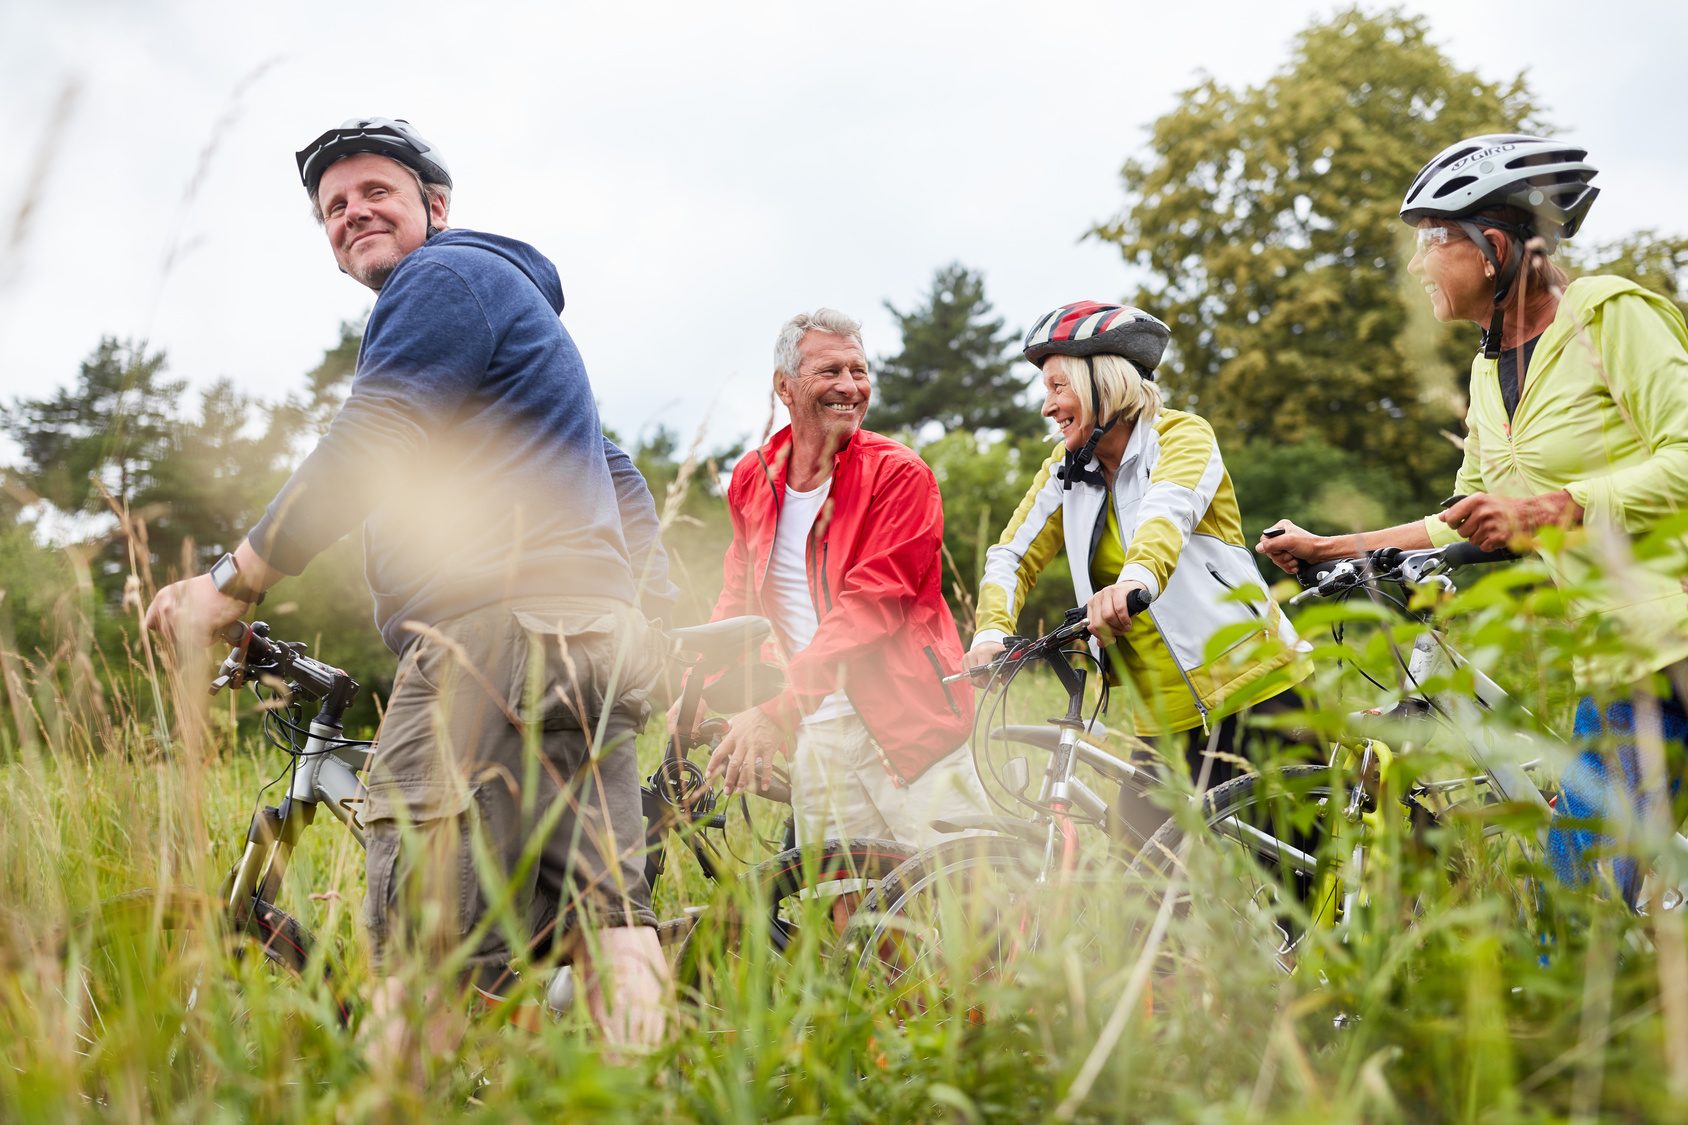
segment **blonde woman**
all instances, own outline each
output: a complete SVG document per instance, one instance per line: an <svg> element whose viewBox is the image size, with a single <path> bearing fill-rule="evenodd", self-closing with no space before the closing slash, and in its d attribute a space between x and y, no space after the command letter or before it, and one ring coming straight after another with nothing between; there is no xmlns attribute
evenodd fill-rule
<svg viewBox="0 0 1688 1125"><path fill-rule="evenodd" d="M1165 408L1153 378L1170 333L1160 320L1131 307L1084 301L1055 309L1037 322L1025 338L1025 357L1042 369L1045 397L1042 414L1058 426L1061 442L1041 470L996 545L989 549L978 601L979 628L965 662L972 669L997 657L1040 573L1065 548L1068 552L1076 605L1086 606L1094 652L1130 691L1132 729L1141 738L1183 734L1192 777L1199 777L1213 726L1220 726L1207 782L1214 787L1235 774L1230 760L1238 755L1237 711L1248 705L1256 715L1300 707L1292 686L1307 675L1294 632L1266 593L1243 536L1234 494L1212 428L1197 415ZM1132 618L1127 599L1135 590L1145 591L1151 607ZM1209 654L1209 641L1223 631L1218 652Z"/></svg>

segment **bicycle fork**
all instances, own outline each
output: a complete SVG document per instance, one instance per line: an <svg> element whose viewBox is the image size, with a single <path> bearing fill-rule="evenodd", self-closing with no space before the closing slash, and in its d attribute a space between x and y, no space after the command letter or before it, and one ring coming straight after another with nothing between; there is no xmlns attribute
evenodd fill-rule
<svg viewBox="0 0 1688 1125"><path fill-rule="evenodd" d="M292 853L305 829L314 822L318 805L323 803L350 831L360 846L366 846L365 827L360 815L367 796L367 786L358 773L366 771L374 754L338 745L344 728L331 717L320 715L311 724L307 744L299 756L292 784L279 806L262 806L252 817L242 854L220 888L220 897L227 906L236 929L246 926L256 900L274 902Z"/></svg>

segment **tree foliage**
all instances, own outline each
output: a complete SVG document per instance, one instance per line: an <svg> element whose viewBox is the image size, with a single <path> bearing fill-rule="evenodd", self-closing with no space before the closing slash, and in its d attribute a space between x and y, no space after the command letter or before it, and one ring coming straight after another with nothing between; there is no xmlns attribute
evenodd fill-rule
<svg viewBox="0 0 1688 1125"><path fill-rule="evenodd" d="M1669 298L1688 316L1688 237L1664 237L1654 230L1643 230L1571 255L1571 264L1576 273L1607 274L1624 277Z"/></svg>
<svg viewBox="0 0 1688 1125"><path fill-rule="evenodd" d="M1171 324L1174 339L1162 376L1173 404L1199 409L1226 442L1319 440L1332 448L1372 454L1425 499L1452 475L1459 453L1438 431L1460 429L1464 400L1447 376L1466 367L1477 333L1470 325L1443 331L1408 306L1424 300L1404 273L1412 242L1397 213L1404 189L1428 157L1465 135L1542 127L1522 76L1504 84L1459 69L1430 41L1427 21L1393 9L1374 16L1350 8L1298 35L1288 64L1261 86L1233 90L1210 78L1182 93L1177 108L1153 123L1147 156L1126 162L1122 174L1128 202L1120 217L1092 233L1115 244L1149 278L1132 299Z"/></svg>
<svg viewBox="0 0 1688 1125"><path fill-rule="evenodd" d="M920 306L906 313L885 302L901 329L902 351L878 362L874 414L875 429L917 431L934 421L946 430L1000 429L1021 436L1039 433L1044 427L1019 399L1030 377L1017 371L1017 333L1005 332L1003 318L991 316L992 306L985 296L983 275L954 263L936 269L930 290Z"/></svg>
<svg viewBox="0 0 1688 1125"><path fill-rule="evenodd" d="M14 400L3 426L22 448L23 458L16 472L29 489L65 512L101 511L107 506L99 491L102 484L121 505L152 484L151 467L161 459L175 431L173 417L185 383L163 379L166 362L163 352L148 354L144 346L105 337L81 367L75 384L43 399Z"/></svg>

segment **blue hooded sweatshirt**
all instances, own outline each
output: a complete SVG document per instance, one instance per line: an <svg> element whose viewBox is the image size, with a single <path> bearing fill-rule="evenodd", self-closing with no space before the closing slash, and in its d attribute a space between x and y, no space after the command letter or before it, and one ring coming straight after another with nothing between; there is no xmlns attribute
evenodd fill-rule
<svg viewBox="0 0 1688 1125"><path fill-rule="evenodd" d="M648 616L664 616L675 601L649 489L625 454L605 438L581 356L558 318L565 302L554 265L527 243L469 230L447 229L407 256L384 284L366 327L350 396L326 433L270 505L248 539L259 556L281 572L298 575L312 558L364 520L366 567L378 628L395 654L415 639L406 621L433 624L500 601L558 595L604 596L643 605Z"/></svg>

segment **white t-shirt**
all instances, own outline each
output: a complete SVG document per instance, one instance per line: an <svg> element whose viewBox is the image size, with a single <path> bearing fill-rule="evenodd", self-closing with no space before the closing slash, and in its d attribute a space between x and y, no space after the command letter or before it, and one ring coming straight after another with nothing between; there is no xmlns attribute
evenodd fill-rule
<svg viewBox="0 0 1688 1125"><path fill-rule="evenodd" d="M809 646L818 628L818 616L812 599L806 565L806 556L810 532L830 493L831 477L809 492L798 492L788 485L777 525L767 586L770 608L777 624L789 642L793 655ZM817 710L806 717L804 723L814 723L854 713L845 691L839 690L826 697Z"/></svg>

